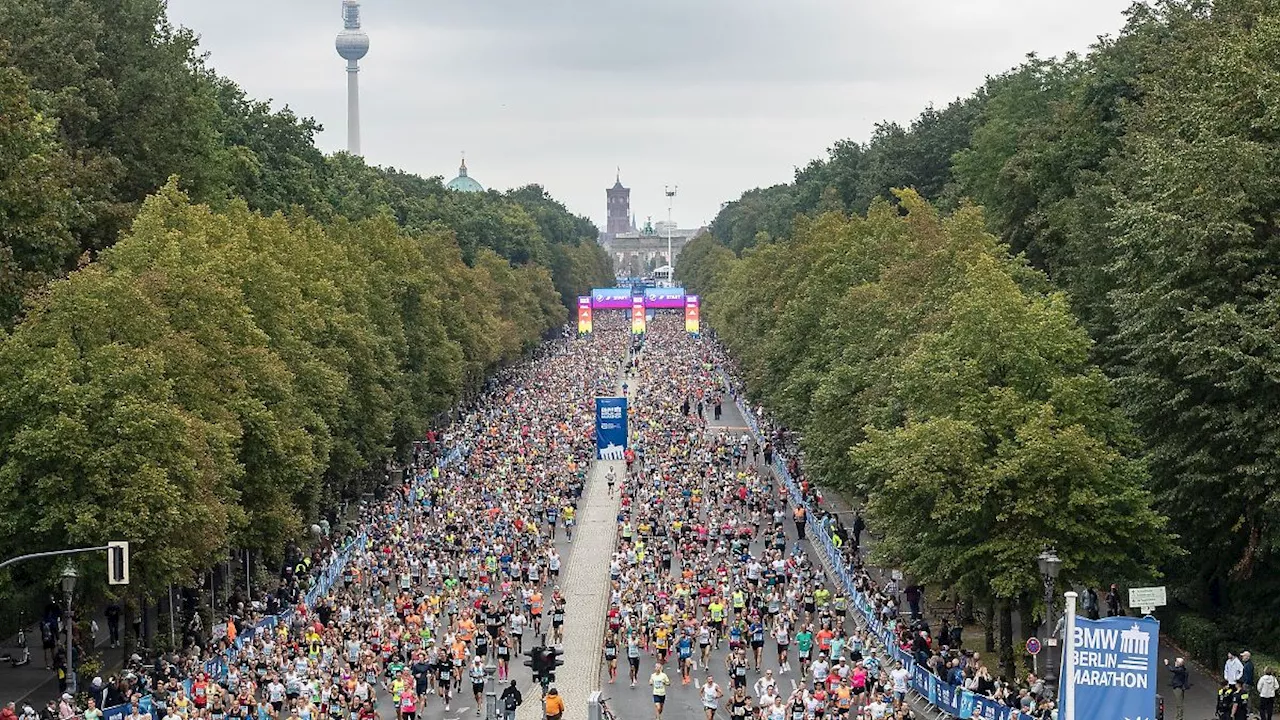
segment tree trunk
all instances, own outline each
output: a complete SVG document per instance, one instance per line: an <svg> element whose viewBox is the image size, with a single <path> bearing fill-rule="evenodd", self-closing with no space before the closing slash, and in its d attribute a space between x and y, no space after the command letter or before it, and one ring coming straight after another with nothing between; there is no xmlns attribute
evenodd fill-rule
<svg viewBox="0 0 1280 720"><path fill-rule="evenodd" d="M1015 675L1013 643L1013 621L1012 602L1002 598L999 603L1000 642L999 653L1000 666L1003 676L1010 682L1014 681Z"/></svg>
<svg viewBox="0 0 1280 720"><path fill-rule="evenodd" d="M996 629L996 607L994 599L988 599L985 606L983 623L984 629L985 651L991 653L995 651L997 646Z"/></svg>
<svg viewBox="0 0 1280 720"><path fill-rule="evenodd" d="M1019 597L1019 623L1021 630L1021 638L1024 642L1027 638L1038 635L1039 625L1034 614L1034 600L1032 595L1024 594Z"/></svg>

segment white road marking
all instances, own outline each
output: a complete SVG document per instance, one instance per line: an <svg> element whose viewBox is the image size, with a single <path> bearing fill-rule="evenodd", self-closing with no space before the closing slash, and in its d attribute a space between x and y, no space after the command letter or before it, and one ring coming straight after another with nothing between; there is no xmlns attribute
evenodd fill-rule
<svg viewBox="0 0 1280 720"><path fill-rule="evenodd" d="M797 690L798 686L797 682L795 678L791 678L790 680L793 691Z"/></svg>
<svg viewBox="0 0 1280 720"><path fill-rule="evenodd" d="M694 679L694 684L696 689L701 689L700 681L696 679Z"/></svg>

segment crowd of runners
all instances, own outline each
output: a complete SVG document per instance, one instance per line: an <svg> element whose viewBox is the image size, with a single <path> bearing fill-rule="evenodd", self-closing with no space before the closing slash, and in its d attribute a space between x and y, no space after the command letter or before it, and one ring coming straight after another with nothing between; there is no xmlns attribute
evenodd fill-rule
<svg viewBox="0 0 1280 720"><path fill-rule="evenodd" d="M437 467L437 454L423 453L405 470L403 486L368 515L366 545L358 550L327 594L312 607L296 606L288 621L240 642L224 678L208 677L202 670L210 652L195 646L179 656L145 666L136 661L117 678L81 680L89 701L67 695L41 710L9 704L0 717L99 720L103 706L124 701L126 720L387 720L414 720L434 703L446 710L464 705L478 716L484 708L485 666L494 663L504 711L521 700L514 678L523 651L534 644L556 642L569 608L558 582L572 538L577 505L594 453L594 396L615 394L629 342L623 318L601 317L591 338L549 342L534 360L500 374L462 417L443 433L438 453L461 449L454 462ZM205 639L209 648L227 643L223 638Z"/></svg>
<svg viewBox="0 0 1280 720"><path fill-rule="evenodd" d="M660 720L674 686L694 684L707 719L720 716L768 720L885 719L914 717L906 701L908 671L882 662L859 627L849 620L850 599L813 564L804 544L805 511L790 504L786 490L769 472L774 450L770 443L760 444L740 428L709 427L708 418L722 402L726 388L719 368L724 360L714 342L686 335L675 318L656 317L628 371L636 380L634 452L629 453L618 525L618 546L610 568L611 594L604 641L607 683L624 682L651 697L656 718Z"/></svg>
<svg viewBox="0 0 1280 720"><path fill-rule="evenodd" d="M532 361L504 372L406 468L403 486L368 515L366 540L334 584L312 607L299 603L285 623L240 642L224 678L206 676L200 647L153 666L132 665L120 677L88 684L88 708L69 695L43 709L5 707L0 720L101 720L101 707L124 701L126 720L415 720L434 707L482 713L487 665L496 665L499 713L509 719L523 699L516 681L524 651L535 644L560 642L569 604L559 582L594 452L593 397L631 388L631 442L623 473L607 473L608 493L621 493L616 547L609 566L609 600L603 641L604 681L628 690L626 720L641 703L660 720L671 696L691 696L699 714L751 720L899 720L915 717L906 700L909 672L879 650L838 583L830 582L805 543L806 507L822 510L815 491L800 479L807 502L796 506L772 470L774 455L791 447L791 438L762 424L763 443L741 427L726 427L718 421L733 392L722 370L727 360L714 340L687 335L679 314L658 314L644 336L632 336L624 313L600 313L589 337L549 342ZM880 618L894 623L903 643L930 659L939 655L914 602L899 622L900 590L892 580L879 585L860 567L856 529L850 533L831 517L822 518L824 528L840 527L848 565ZM300 596L326 560L317 554L288 585ZM960 661L964 676L981 683L986 674L975 655ZM954 669L931 660L925 663L941 675ZM565 707L557 695L541 709ZM454 461L436 464L448 452Z"/></svg>

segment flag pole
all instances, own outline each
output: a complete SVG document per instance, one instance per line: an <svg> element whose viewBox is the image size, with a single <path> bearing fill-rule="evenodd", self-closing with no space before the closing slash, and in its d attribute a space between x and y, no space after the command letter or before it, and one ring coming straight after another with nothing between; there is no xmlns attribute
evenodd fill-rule
<svg viewBox="0 0 1280 720"><path fill-rule="evenodd" d="M1064 592L1066 618L1063 641L1062 684L1062 691L1060 700L1065 704L1065 713L1059 720L1075 720L1075 691L1074 672L1075 660L1074 655L1076 615L1076 601L1079 595L1073 591Z"/></svg>

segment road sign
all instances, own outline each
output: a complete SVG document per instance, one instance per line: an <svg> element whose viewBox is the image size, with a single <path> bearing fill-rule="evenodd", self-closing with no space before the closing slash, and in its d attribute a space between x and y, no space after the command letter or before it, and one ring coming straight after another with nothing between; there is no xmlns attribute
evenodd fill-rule
<svg viewBox="0 0 1280 720"><path fill-rule="evenodd" d="M1156 608L1167 605L1166 586L1156 586L1155 587L1129 588L1129 606L1140 608L1144 614L1148 614Z"/></svg>
<svg viewBox="0 0 1280 720"><path fill-rule="evenodd" d="M1041 650L1041 644L1039 639L1035 637L1031 637L1026 640L1026 652L1031 655L1036 656Z"/></svg>

